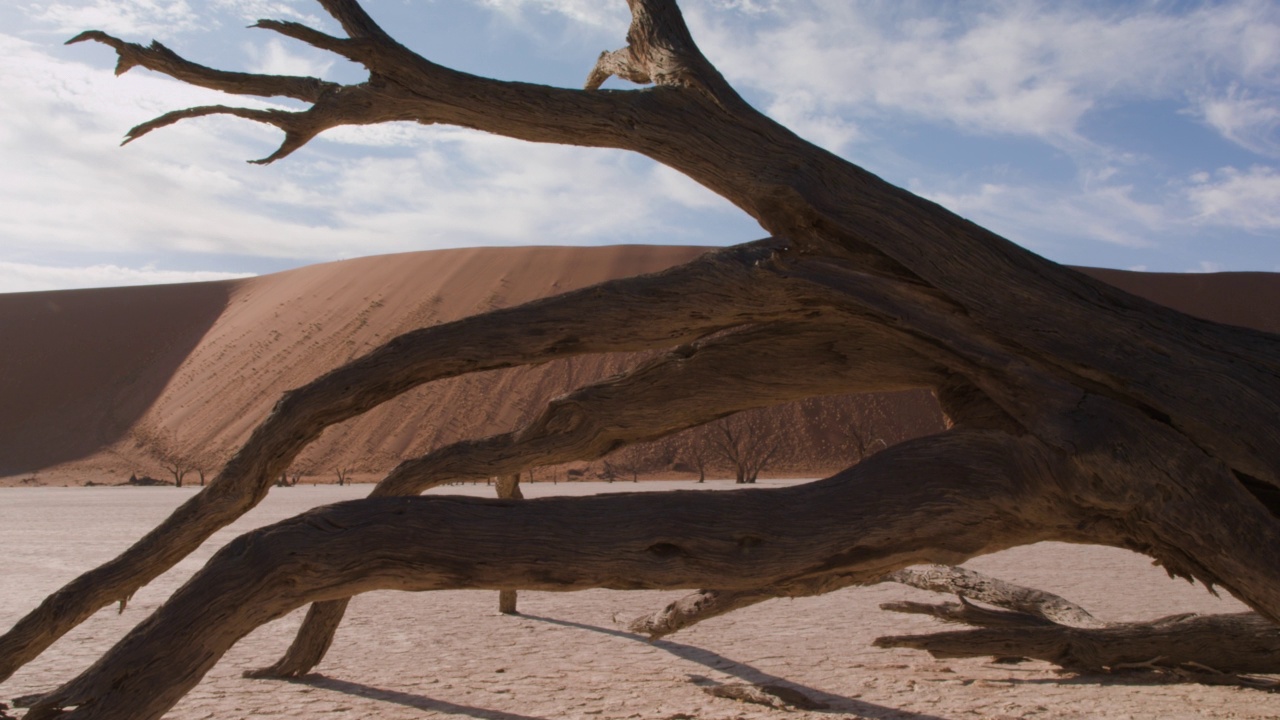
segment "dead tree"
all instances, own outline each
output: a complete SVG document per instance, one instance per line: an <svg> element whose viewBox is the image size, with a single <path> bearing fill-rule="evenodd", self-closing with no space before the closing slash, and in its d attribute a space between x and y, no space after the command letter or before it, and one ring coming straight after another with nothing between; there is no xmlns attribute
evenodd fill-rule
<svg viewBox="0 0 1280 720"><path fill-rule="evenodd" d="M698 474L698 483L704 483L706 478L706 470L709 458L709 449L705 443L698 442L694 442L689 445L681 452L681 456L691 464L693 468L697 470Z"/></svg>
<svg viewBox="0 0 1280 720"><path fill-rule="evenodd" d="M340 486L344 486L348 480L351 472L349 468L338 467L335 471L337 479L337 484Z"/></svg>
<svg viewBox="0 0 1280 720"><path fill-rule="evenodd" d="M250 629L313 601L297 640L269 674L298 674L320 661L351 595L375 589L719 588L724 593L820 591L923 562L955 563L967 557L1041 540L1099 543L1146 552L1173 573L1222 587L1274 623L1280 616L1280 340L1269 334L1192 319L1051 263L796 136L746 103L698 50L673 0L629 0L632 17L626 48L601 54L582 91L487 79L434 64L394 41L354 0L317 0L344 28L340 38L292 22L260 21L257 26L347 58L369 69L368 81L346 86L313 78L217 71L186 60L162 45L141 46L92 30L73 39L103 42L119 52L118 72L141 66L204 87L245 95L292 98L310 106L295 110L210 106L174 111L130 130L127 141L186 118L223 114L266 123L284 131L282 147L259 162L281 160L329 127L397 121L460 125L524 140L626 149L664 163L723 196L757 220L771 238L707 254L682 266L409 332L285 396L210 484L122 555L70 582L0 637L0 678L6 677L99 608L130 595L261 500L273 481L323 430L432 380L588 353L667 349L627 373L559 398L516 432L445 446L396 467L364 501L335 504L242 536L90 668L36 703L27 718L158 718ZM825 480L797 487L722 493L645 494L510 501L408 496L442 482L517 473L530 466L580 462L746 410L815 396L931 387L954 425L945 432L892 447ZM600 89L612 75L648 86L633 90Z"/></svg>
<svg viewBox="0 0 1280 720"><path fill-rule="evenodd" d="M175 486L179 488L183 487L185 475L193 469L192 464L184 458L174 453L169 453L161 461L161 465L166 471L170 473L174 480Z"/></svg>
<svg viewBox="0 0 1280 720"><path fill-rule="evenodd" d="M602 474L611 482L621 476L628 477L633 482L638 482L638 475L645 466L646 458L641 445L628 445L612 453L604 459L604 469Z"/></svg>
<svg viewBox="0 0 1280 720"><path fill-rule="evenodd" d="M713 426L710 436L711 449L734 469L737 484L755 484L759 475L778 451L779 441L768 434L761 426L762 416L757 413L743 413L720 421Z"/></svg>

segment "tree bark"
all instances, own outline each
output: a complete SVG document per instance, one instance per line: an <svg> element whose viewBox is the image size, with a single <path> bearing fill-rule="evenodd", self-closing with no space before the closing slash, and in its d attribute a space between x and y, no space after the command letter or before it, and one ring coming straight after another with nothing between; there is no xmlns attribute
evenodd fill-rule
<svg viewBox="0 0 1280 720"><path fill-rule="evenodd" d="M501 499L524 499L519 486L520 477L518 473L498 477L496 486L497 497ZM518 599L516 590L499 590L498 613L510 615L519 614L517 606Z"/></svg>
<svg viewBox="0 0 1280 720"><path fill-rule="evenodd" d="M392 40L353 0L319 0L348 36L336 38L295 23L262 20L258 25L366 66L370 80L349 87L310 78L228 73L190 63L158 43L146 48L90 30L72 41L101 41L118 51L120 73L138 65L228 93L292 97L312 104L298 112L214 106L175 111L131 130L129 140L188 117L228 114L274 125L286 136L268 162L287 156L328 127L399 120L454 124L522 139L634 150L687 175L751 214L773 238L708 255L684 266L409 333L286 396L211 484L123 555L63 587L0 639L0 680L96 610L135 591L262 499L272 481L322 430L431 380L584 353L683 347L613 384L603 383L552 403L538 419L517 433L461 443L400 465L374 491L377 498L311 514L274 530L299 554L272 553L257 534L234 545L99 663L44 704L35 718L72 705L75 717L157 717L249 627L311 600L334 601L373 587L437 588L719 587L724 593L796 592L867 580L918 561L955 562L996 548L1048 538L1109 544L1148 553L1176 574L1223 587L1271 621L1280 621L1280 338L1192 319L1046 261L799 138L743 101L700 53L672 0L634 0L626 48L602 55L582 91L479 78L431 63ZM956 429L933 440L886 450L837 478L804 491L743 492L737 499L687 496L494 504L394 497L444 481L518 473L528 467L591 457L746 409L801 397L889 387L932 387ZM583 557L545 522L556 519L599 536L614 555ZM444 551L401 533L426 516L435 524L414 529L453 528ZM610 74L653 85L636 91L599 90ZM726 537L712 537L697 524L714 505ZM205 610L186 591L194 586L219 599ZM237 552L271 565L246 569ZM608 509L607 518L582 517L582 508ZM311 614L336 627L333 608ZM546 555L552 563L531 570L530 558ZM611 503L640 508L634 518ZM352 522L339 534L325 523ZM296 559L319 553L315 567Z"/></svg>
<svg viewBox="0 0 1280 720"><path fill-rule="evenodd" d="M923 650L938 658L971 657L1023 657L1047 661L1076 672L1107 672L1133 668L1158 668L1227 673L1280 674L1280 628L1256 613L1216 615L1183 614L1148 622L1113 623L1091 628L1068 627L1023 613L991 611L966 604L931 605L918 603L895 603L884 607L894 611L929 614L947 621L983 625L981 629L877 638L874 645L887 648L902 647Z"/></svg>
<svg viewBox="0 0 1280 720"><path fill-rule="evenodd" d="M211 535L257 505L301 450L327 427L360 414L408 390L431 381L482 370L538 363L555 358L608 350L639 350L666 347L710 332L782 314L782 296L769 291L764 266L773 252L768 242L711 253L689 264L661 273L607 283L552 298L407 333L356 360L286 395L211 483L117 558L80 576L50 596L0 638L0 682L96 611L130 595L185 557ZM653 299L648 320L620 310L633 296ZM748 282L724 281L735 274ZM522 328L518 339L510 328Z"/></svg>
<svg viewBox="0 0 1280 720"><path fill-rule="evenodd" d="M903 569L887 575L883 580L941 593L953 593L964 599L976 600L1012 610L1018 613L1068 627L1089 628L1107 627L1107 623L1099 620L1082 607L1062 597L1036 589L1013 584L964 568L949 566L923 566Z"/></svg>
<svg viewBox="0 0 1280 720"><path fill-rule="evenodd" d="M551 403L539 416L517 432L481 440L455 443L401 464L371 492L376 497L415 495L442 483L514 474L528 467L598 459L622 445L658 438L748 408L837 392L886 390L925 385L940 379L939 370L917 354L895 348L884 333L868 326L861 334L850 335L848 325L801 327L787 324L753 327L696 342L649 361L623 375L582 388ZM305 654L294 653L293 646L281 661L255 672L254 676L296 677L304 675L320 662L337 629L343 613L338 607L308 614L293 645L313 650ZM786 357L802 357L814 371L778 378L776 366ZM325 602L345 605L345 599Z"/></svg>
<svg viewBox="0 0 1280 720"><path fill-rule="evenodd" d="M845 575L820 577L787 588L786 597L818 595L858 584L894 582L937 592L955 593L961 596L1013 609L1020 613L1075 627L1102 627L1106 625L1079 606L1051 593L1018 586L963 568L946 565L932 565L905 568L864 583ZM755 588L747 590L700 590L675 601L656 612L636 618L627 626L631 632L648 635L651 640L658 639L708 619L772 599L784 596L776 588Z"/></svg>
<svg viewBox="0 0 1280 720"><path fill-rule="evenodd" d="M1256 613L1213 615L1181 614L1147 622L1108 623L1101 621L1081 607L1057 595L1001 581L964 568L934 566L899 570L883 579L928 590L959 595L960 603L893 602L880 605L885 610L930 615L943 621L977 626L982 629L877 638L877 647L906 647L928 651L937 658L994 656L1033 658L1052 662L1068 670L1083 672L1108 672L1127 669L1176 670L1196 680L1223 683L1227 679L1206 677L1231 673L1280 673L1280 627ZM971 598L1003 609L984 608L970 603Z"/></svg>
<svg viewBox="0 0 1280 720"><path fill-rule="evenodd" d="M598 587L625 589L694 587L709 580L726 589L781 587L837 572L865 580L902 566L929 560L950 560L1059 534L1026 518L1056 517L1058 500L1030 489L1027 474L1041 471L1044 460L1039 444L988 432L954 432L901 445L828 480L789 488L718 493L649 493L511 501L445 497L374 498L327 506L238 538L83 675L38 701L26 718L36 720L67 710L66 718L159 718L239 639L256 627L311 601L342 598L374 589L427 590L448 588L570 590ZM1060 534L1075 538L1074 524L1061 528ZM908 483L898 474L909 469Z"/></svg>

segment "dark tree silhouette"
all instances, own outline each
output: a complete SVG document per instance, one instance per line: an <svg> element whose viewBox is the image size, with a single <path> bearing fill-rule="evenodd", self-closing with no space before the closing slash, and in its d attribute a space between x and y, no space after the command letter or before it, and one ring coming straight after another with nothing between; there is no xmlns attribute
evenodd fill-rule
<svg viewBox="0 0 1280 720"><path fill-rule="evenodd" d="M375 589L717 588L722 598L825 592L921 562L948 562L1040 540L1098 543L1145 552L1174 573L1222 587L1274 624L1280 614L1280 342L1274 335L1192 319L1051 263L798 137L745 102L698 50L673 0L629 0L632 18L625 48L601 54L582 91L476 77L432 63L398 43L353 0L318 0L346 32L338 38L293 22L262 20L257 26L342 56L369 69L368 81L349 85L308 78L217 71L188 61L161 45L141 46L90 30L73 39L106 43L119 53L119 72L142 66L193 84L245 95L295 98L309 106L299 111L212 106L173 111L128 132L129 142L181 119L220 114L266 123L284 131L282 147L259 162L281 160L330 127L391 121L454 124L521 139L630 150L670 166L726 198L760 223L769 239L709 253L685 265L406 333L284 397L207 487L115 560L70 582L0 637L0 678L5 678L99 608L130 595L260 501L273 482L323 430L432 380L587 353L667 349L628 372L556 399L527 425L507 434L461 442L400 463L365 500L326 506L238 538L94 665L36 703L26 718L159 718L252 628L313 602L293 647L266 675L306 673L322 657L351 595ZM415 496L441 482L515 474L530 466L595 460L625 444L648 441L746 410L819 395L931 388L954 425L946 432L896 445L822 481L796 487L719 493L648 493L521 501ZM647 86L633 91L600 89L611 75Z"/></svg>
<svg viewBox="0 0 1280 720"><path fill-rule="evenodd" d="M754 484L760 474L773 458L779 449L779 441L763 427L764 416L757 412L745 412L716 422L709 437L713 452L730 465L735 470L735 481L739 484Z"/></svg>

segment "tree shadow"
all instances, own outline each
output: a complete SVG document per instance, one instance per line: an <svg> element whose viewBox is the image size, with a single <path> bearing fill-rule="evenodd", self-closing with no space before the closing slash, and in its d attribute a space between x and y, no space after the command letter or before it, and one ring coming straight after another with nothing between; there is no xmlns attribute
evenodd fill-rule
<svg viewBox="0 0 1280 720"><path fill-rule="evenodd" d="M543 718L457 704L420 695L370 686L360 683L331 678L322 674L313 673L302 677L289 679L290 682L395 704L429 712L463 715L484 720L544 720Z"/></svg>
<svg viewBox="0 0 1280 720"><path fill-rule="evenodd" d="M644 643L663 650L683 659L697 663L755 685L780 685L794 689L827 706L818 712L841 714L855 713L860 716L879 717L891 717L903 720L948 720L940 716L913 712L884 706L824 691L769 674L749 665L735 661L715 652L694 646L665 640L650 641L647 637L639 634L572 621L527 614L521 614L524 618L556 625L595 632ZM691 681L698 682L699 676L690 676Z"/></svg>

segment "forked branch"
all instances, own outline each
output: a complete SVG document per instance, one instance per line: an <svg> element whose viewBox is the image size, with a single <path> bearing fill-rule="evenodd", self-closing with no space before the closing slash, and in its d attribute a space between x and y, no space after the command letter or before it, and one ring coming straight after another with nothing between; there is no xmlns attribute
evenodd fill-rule
<svg viewBox="0 0 1280 720"><path fill-rule="evenodd" d="M949 561L1055 535L1053 528L1027 525L1027 514L1040 519L1058 499L1028 494L1026 472L1045 466L1039 445L995 433L955 432L904 443L825 481L787 488L719 493L632 494L510 502L450 497L374 498L328 506L248 534L230 543L157 611L78 678L40 700L26 718L46 720L69 708L65 718L152 720L161 716L239 639L258 626L310 601L340 598L375 589L424 590L462 588L547 590L673 588L713 585L734 589L786 586L837 573L866 580L919 561ZM514 528L522 542L508 542ZM715 520L733 516L732 526Z"/></svg>
<svg viewBox="0 0 1280 720"><path fill-rule="evenodd" d="M327 427L363 413L415 387L437 379L485 370L544 362L551 359L607 350L639 350L667 347L740 324L792 316L796 311L770 269L778 244L768 241L715 252L667 272L610 282L571 293L407 333L299 389L290 391L213 481L119 557L78 577L48 598L0 638L0 681L7 677L97 610L127 597L178 562L212 534L256 505L301 451ZM647 297L642 307L631 307L628 297Z"/></svg>
<svg viewBox="0 0 1280 720"><path fill-rule="evenodd" d="M284 76L222 71L198 64L181 57L161 43L153 41L149 47L121 40L99 30L89 30L76 35L67 44L94 41L105 44L116 50L118 57L115 73L119 75L135 67L141 67L165 74L192 85L230 93L266 97L288 97L307 102L317 102L326 93L338 88L338 84L311 77Z"/></svg>

